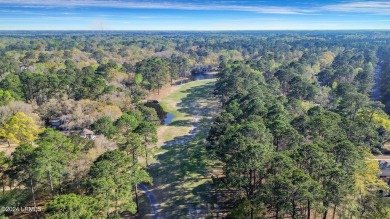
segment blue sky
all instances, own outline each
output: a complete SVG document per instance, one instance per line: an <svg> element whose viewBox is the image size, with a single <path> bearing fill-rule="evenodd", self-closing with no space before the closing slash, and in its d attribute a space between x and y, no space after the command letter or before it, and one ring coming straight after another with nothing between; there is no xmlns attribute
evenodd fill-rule
<svg viewBox="0 0 390 219"><path fill-rule="evenodd" d="M194 0L190 1L178 0L165 1L149 0L140 0L136 1L130 0L0 0L0 30L144 30L305 30L348 29L390 29L390 1L334 0L258 0Z"/></svg>

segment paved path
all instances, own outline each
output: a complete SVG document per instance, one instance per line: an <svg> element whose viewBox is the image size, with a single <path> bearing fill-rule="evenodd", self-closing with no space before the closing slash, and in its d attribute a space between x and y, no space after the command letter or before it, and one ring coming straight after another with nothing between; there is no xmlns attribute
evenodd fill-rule
<svg viewBox="0 0 390 219"><path fill-rule="evenodd" d="M164 144L160 147L170 147L176 145L183 145L194 139L199 131L199 122L202 117L208 112L204 109L198 109L202 106L195 102L191 104L192 113L191 111L192 116L192 120L191 124L192 128L188 134L183 136L175 136L179 138L174 140L162 143ZM147 195L151 208L152 219L164 218L163 212L161 212L161 206L158 202L156 196L148 188L145 184L139 184L139 188ZM198 209L194 206L188 206L187 218L198 218L202 217L202 219L207 211L203 209Z"/></svg>
<svg viewBox="0 0 390 219"><path fill-rule="evenodd" d="M147 195L149 202L151 206L151 211L152 217L153 219L157 219L161 218L159 215L160 204L158 203L156 198L152 192L148 188L145 184L139 184L139 188ZM163 146L172 146L178 144L184 144L194 138L198 131L199 117L197 113L194 117L193 123L192 124L193 128L190 132L190 136L185 137L181 139L171 141L164 144Z"/></svg>
<svg viewBox="0 0 390 219"><path fill-rule="evenodd" d="M160 205L157 201L155 196L153 194L148 188L145 184L139 184L138 188L139 187L142 191L144 191L148 198L149 202L151 206L151 213L153 217L151 218L155 219L158 219L159 217L159 209Z"/></svg>

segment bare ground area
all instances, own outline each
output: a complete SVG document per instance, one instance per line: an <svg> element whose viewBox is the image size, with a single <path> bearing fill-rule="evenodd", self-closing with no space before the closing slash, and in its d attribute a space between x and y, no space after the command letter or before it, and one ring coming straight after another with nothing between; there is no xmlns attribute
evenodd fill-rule
<svg viewBox="0 0 390 219"><path fill-rule="evenodd" d="M7 154L5 155L10 155L14 150L15 152L15 148L18 146L15 144L11 144L11 147L8 146L8 143L4 142L0 142L0 152L4 152Z"/></svg>
<svg viewBox="0 0 390 219"><path fill-rule="evenodd" d="M176 85L170 86L172 85L168 84L159 90L161 91L158 94L158 90L155 90L148 95L147 99L152 100L160 100L165 97L173 93L179 89L180 89L181 86L185 84L180 85ZM173 80L174 84L180 84L180 83L185 81L189 79L185 78L181 78L174 81Z"/></svg>
<svg viewBox="0 0 390 219"><path fill-rule="evenodd" d="M386 160L390 161L390 155L377 155L377 157L376 155L374 159L377 160Z"/></svg>

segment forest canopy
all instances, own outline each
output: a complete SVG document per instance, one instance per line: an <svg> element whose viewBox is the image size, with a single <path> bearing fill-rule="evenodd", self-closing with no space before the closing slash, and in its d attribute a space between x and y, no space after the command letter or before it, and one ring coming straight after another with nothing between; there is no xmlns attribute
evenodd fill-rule
<svg viewBox="0 0 390 219"><path fill-rule="evenodd" d="M30 216L41 215L50 218L117 218L121 213L140 214L138 186L142 183L153 184L153 176L149 173L150 162L159 151L157 135L162 119L157 111L144 104L152 93L159 95L163 87L169 87L211 72L216 78L213 94L220 105L219 114L205 124L208 133L196 137L202 139L202 148L207 150L208 158L219 165L212 170L219 173L206 181L216 192L213 200L205 200L218 207L226 218L390 218L390 204L385 196L388 192L387 182L379 178L380 170L374 156L388 153L387 145L390 128L390 33L386 31L357 32L349 31L318 31L306 32L266 31L218 32L39 32L0 32L0 135L2 142L0 157L0 168L2 191L0 206L45 206L44 212L32 212ZM18 213L0 212L8 216L19 217ZM211 217L215 216L214 208L208 212Z"/></svg>

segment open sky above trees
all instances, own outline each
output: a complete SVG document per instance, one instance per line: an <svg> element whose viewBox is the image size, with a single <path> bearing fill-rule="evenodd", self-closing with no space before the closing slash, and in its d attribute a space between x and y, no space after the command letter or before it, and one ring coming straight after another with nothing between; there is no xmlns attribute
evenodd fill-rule
<svg viewBox="0 0 390 219"><path fill-rule="evenodd" d="M0 30L291 30L362 29L390 29L390 2L386 1L326 0L299 1L295 0L249 1L238 0L234 1L204 0L189 1L179 0L162 1L158 0L74 0L70 1L64 0L0 0Z"/></svg>

